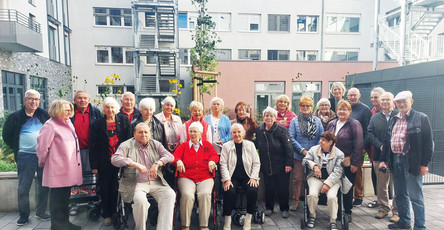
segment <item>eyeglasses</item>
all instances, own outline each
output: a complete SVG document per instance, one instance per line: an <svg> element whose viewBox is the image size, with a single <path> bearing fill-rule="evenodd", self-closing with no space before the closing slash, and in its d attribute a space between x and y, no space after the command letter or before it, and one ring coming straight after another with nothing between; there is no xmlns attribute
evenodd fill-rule
<svg viewBox="0 0 444 230"><path fill-rule="evenodd" d="M26 98L28 100L33 102L36 101L36 102L40 101L40 98L28 98L30 97Z"/></svg>
<svg viewBox="0 0 444 230"><path fill-rule="evenodd" d="M310 108L312 106L310 105L299 105L300 107L305 108Z"/></svg>
<svg viewBox="0 0 444 230"><path fill-rule="evenodd" d="M326 104L323 104L319 105L319 107L328 107L330 105Z"/></svg>
<svg viewBox="0 0 444 230"><path fill-rule="evenodd" d="M66 113L71 113L72 110L70 109L68 110L63 111Z"/></svg>

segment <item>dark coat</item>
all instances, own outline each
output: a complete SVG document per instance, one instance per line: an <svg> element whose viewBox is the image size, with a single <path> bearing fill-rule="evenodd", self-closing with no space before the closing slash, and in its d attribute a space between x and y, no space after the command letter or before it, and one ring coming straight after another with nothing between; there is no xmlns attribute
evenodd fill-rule
<svg viewBox="0 0 444 230"><path fill-rule="evenodd" d="M407 124L407 134L405 146L402 148L406 151L408 148L409 168L409 172L413 175L419 175L420 166L428 166L431 160L434 150L434 145L432 131L430 121L426 114L411 109L410 115L406 116ZM395 116L389 120L383 150L380 157L381 162L387 162L390 168L393 168L392 161L393 163L393 153L390 146L393 128L399 118ZM384 146L390 147L388 149Z"/></svg>
<svg viewBox="0 0 444 230"><path fill-rule="evenodd" d="M265 129L265 124L258 127L256 131L256 138L255 143L256 147L259 151L259 153L261 164L261 170L264 174L269 175L277 175L285 173L285 166L293 167L293 149L288 131L287 129L279 125L275 122L269 131Z"/></svg>
<svg viewBox="0 0 444 230"><path fill-rule="evenodd" d="M367 129L371 116L372 116L370 108L366 105L359 101L358 100L358 104L352 105L352 111L350 117L351 117L357 120L361 125L363 133L364 147L367 151L369 149L370 145L368 141Z"/></svg>
<svg viewBox="0 0 444 230"><path fill-rule="evenodd" d="M10 114L4 124L2 135L3 139L8 146L13 149L14 153L14 158L17 162L17 156L19 149L19 144L20 134L22 126L27 122L28 116L27 116L24 108L23 108L11 114ZM33 116L36 116L40 121L43 125L50 117L49 114L44 110L40 108L37 108Z"/></svg>
<svg viewBox="0 0 444 230"><path fill-rule="evenodd" d="M336 136L337 140L335 146L341 150L344 153L345 157L350 156L351 158L351 165L356 166L356 167L361 166L364 157L363 150L364 145L363 140L363 134L361 124L356 120L350 117L348 119L339 131ZM327 127L327 131L335 132L336 127L338 119L335 119L330 122Z"/></svg>
<svg viewBox="0 0 444 230"><path fill-rule="evenodd" d="M153 135L153 139L159 141L167 150L168 148L166 140L166 136L164 128L164 125L154 116L152 116L153 128L151 131ZM131 124L131 133L130 131L131 138L134 134L134 133L136 125L143 122L143 120L142 116L139 116L137 119L132 121Z"/></svg>
<svg viewBox="0 0 444 230"><path fill-rule="evenodd" d="M131 122L136 120L140 117L141 117L141 115L140 111L136 108L134 108L134 113L131 121L130 120L130 124ZM122 108L118 113L118 115L122 115L126 117L126 115L122 112Z"/></svg>
<svg viewBox="0 0 444 230"><path fill-rule="evenodd" d="M385 138L387 127L388 122L385 116L382 112L382 110L377 113L371 117L369 125L367 130L368 132L368 139L370 143L374 148L373 149L373 160L378 161L380 161L380 154L381 152L380 147L384 145L383 144ZM397 110L393 110L390 115L390 119L391 118L399 112Z"/></svg>
<svg viewBox="0 0 444 230"><path fill-rule="evenodd" d="M89 109L89 118L90 128L92 124L95 120L102 118L102 115L100 111L100 110L95 107L91 106L93 105L91 104L88 105ZM74 125L75 117L75 111L77 107L78 106L74 104L74 116L70 118L73 125Z"/></svg>
<svg viewBox="0 0 444 230"><path fill-rule="evenodd" d="M94 121L90 130L90 149L89 149L91 169L97 169L101 172L108 171L112 167L111 161L111 157L108 153L109 144L109 140L107 135L107 131L106 116L103 117ZM123 115L117 114L115 118L116 126L116 130L118 138L118 142L115 149L117 149L120 144L130 138L130 125L127 118Z"/></svg>

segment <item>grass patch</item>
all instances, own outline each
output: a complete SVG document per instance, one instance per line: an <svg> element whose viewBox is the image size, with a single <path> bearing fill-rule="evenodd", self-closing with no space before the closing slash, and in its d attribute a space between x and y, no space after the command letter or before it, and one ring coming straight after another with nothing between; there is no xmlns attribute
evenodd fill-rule
<svg viewBox="0 0 444 230"><path fill-rule="evenodd" d="M4 172L17 171L17 167L16 163L11 163L6 161L0 160L0 172Z"/></svg>

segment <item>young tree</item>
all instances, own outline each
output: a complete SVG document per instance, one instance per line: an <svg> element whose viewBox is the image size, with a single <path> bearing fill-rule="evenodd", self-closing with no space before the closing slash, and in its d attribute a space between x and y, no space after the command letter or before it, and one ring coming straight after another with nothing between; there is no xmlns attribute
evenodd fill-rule
<svg viewBox="0 0 444 230"><path fill-rule="evenodd" d="M190 50L190 55L193 66L191 73L191 77L195 77L195 71L199 71L214 72L216 67L218 64L215 59L215 45L221 41L217 34L211 30L215 28L215 24L212 20L211 16L207 14L207 10L206 5L208 2L208 0L191 0L193 5L195 6L198 12L197 25L195 29L195 34L191 36L195 43L195 47ZM214 87L214 84L203 84L200 88L200 97L205 93L210 94L210 89ZM215 76L205 76L203 80L215 80Z"/></svg>

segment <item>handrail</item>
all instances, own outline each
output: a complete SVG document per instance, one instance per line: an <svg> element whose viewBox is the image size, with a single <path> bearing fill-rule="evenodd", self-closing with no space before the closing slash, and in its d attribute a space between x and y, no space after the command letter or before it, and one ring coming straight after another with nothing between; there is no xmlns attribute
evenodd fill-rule
<svg viewBox="0 0 444 230"><path fill-rule="evenodd" d="M0 9L0 21L3 21L16 22L40 34L41 34L41 24L31 19L20 12L16 10L12 9Z"/></svg>

